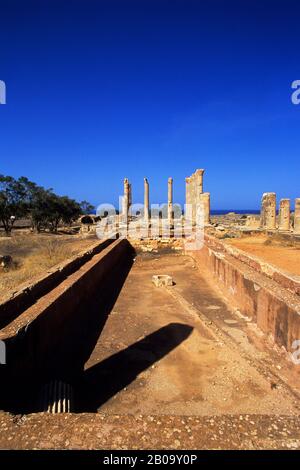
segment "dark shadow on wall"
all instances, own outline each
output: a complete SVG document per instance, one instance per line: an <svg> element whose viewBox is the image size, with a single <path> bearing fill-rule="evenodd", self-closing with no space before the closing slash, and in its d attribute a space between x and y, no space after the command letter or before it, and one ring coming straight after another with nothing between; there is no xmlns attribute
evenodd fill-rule
<svg viewBox="0 0 300 470"><path fill-rule="evenodd" d="M48 383L54 380L60 380L73 386L83 374L85 364L89 358L100 336L109 315L122 289L133 263L134 251L124 251L124 255L99 284L99 288L90 299L73 312L71 316L68 316L53 335L52 346L48 354L44 353L37 368L30 374L22 374L21 370L11 372L4 366L0 368L0 409L17 414L24 414L41 411L40 406L40 392L44 384ZM43 332L36 328L32 337L38 356L39 344L43 339ZM20 355L26 355L26 350L22 351L22 343L20 343Z"/></svg>
<svg viewBox="0 0 300 470"><path fill-rule="evenodd" d="M126 254L125 258L120 261L110 272L99 286L99 290L93 296L86 305L82 305L80 309L67 321L63 325L63 333L61 336L65 339L59 342L54 355L46 361L48 365L47 370L47 375L71 382L81 374L88 359L93 351L108 318L117 300L132 266L133 259Z"/></svg>
<svg viewBox="0 0 300 470"><path fill-rule="evenodd" d="M97 412L100 407L112 397L135 380L139 374L161 359L183 342L191 333L193 328L187 325L178 323L172 323L163 327L123 350L113 355L85 371L76 386L76 398L77 396L76 412Z"/></svg>

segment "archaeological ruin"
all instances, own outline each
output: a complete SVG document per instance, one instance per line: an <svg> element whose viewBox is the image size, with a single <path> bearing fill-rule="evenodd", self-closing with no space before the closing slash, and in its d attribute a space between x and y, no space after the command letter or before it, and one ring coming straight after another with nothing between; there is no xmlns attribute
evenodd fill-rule
<svg viewBox="0 0 300 470"><path fill-rule="evenodd" d="M281 199L277 208L275 193L263 193L260 216L229 213L221 220L211 213L209 192L204 191L204 169L198 169L185 180L185 212L176 210L172 185L179 184L170 177L165 183L166 202L156 214L152 209L150 182L144 177L144 209L133 214L132 184L124 178L121 210L112 217L83 216L80 220L81 231L94 237L89 248L21 286L0 304L0 344L6 353L5 364L0 364L0 426L8 431L0 435L0 446L18 448L137 449L290 448L299 444L300 377L297 346L300 341L300 276L233 244L255 236L269 243L257 245L265 248L278 239L295 243L300 239L300 199L296 199L295 210L292 214L290 199ZM97 227L106 222L106 231L101 239L96 239Z"/></svg>
<svg viewBox="0 0 300 470"><path fill-rule="evenodd" d="M159 212L158 217L154 215L156 208L152 211L150 200L150 191L148 179L144 177L144 191L143 222L148 227L154 226L158 223L157 218L162 220L160 224L170 229L170 236L174 227L174 220L176 217L178 223L183 221L188 226L207 226L210 222L210 193L203 192L203 181L204 169L199 169L190 177L186 178L186 198L184 208L184 218L181 211L175 213L174 209L173 192L173 177L168 178L167 185L167 198L166 211L164 211L163 203ZM131 184L129 184L128 178L124 178L124 192L122 198L122 207L121 216L117 223L123 222L127 226L132 218L131 207L132 203L131 188ZM161 236L163 230L160 226L159 232Z"/></svg>
<svg viewBox="0 0 300 470"><path fill-rule="evenodd" d="M260 227L265 230L277 230L285 232L291 232L296 235L300 234L300 199L298 198L295 199L295 209L293 217L293 224L291 224L291 203L290 199L280 199L279 206L278 216L277 218L276 193L264 193L262 197L260 223Z"/></svg>

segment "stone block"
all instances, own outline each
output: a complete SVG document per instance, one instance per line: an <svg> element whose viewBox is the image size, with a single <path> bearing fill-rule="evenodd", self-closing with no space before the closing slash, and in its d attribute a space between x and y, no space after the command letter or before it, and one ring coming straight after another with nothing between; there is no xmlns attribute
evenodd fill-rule
<svg viewBox="0 0 300 470"><path fill-rule="evenodd" d="M156 287L171 286L173 285L173 280L171 276L167 275L156 275L152 276L152 281L153 283Z"/></svg>

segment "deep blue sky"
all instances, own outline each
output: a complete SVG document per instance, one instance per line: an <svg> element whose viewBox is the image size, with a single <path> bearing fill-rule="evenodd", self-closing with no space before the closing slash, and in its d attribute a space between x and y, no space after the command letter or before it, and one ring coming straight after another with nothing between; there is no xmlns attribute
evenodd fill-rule
<svg viewBox="0 0 300 470"><path fill-rule="evenodd" d="M80 200L87 199L94 203L115 202L122 189L122 180L126 176L132 181L134 202L143 202L143 176L149 178L151 202L166 202L167 178L173 175L175 200L182 203L184 199L184 178L198 168L206 168L204 189L211 192L213 209L258 208L263 191L276 191L279 197L300 197L300 162L299 158L300 128L300 107L291 103L291 82L300 78L300 0L197 0L96 0L0 0L0 78L7 84L7 105L0 105L0 173L16 176L25 175L40 184Z"/></svg>

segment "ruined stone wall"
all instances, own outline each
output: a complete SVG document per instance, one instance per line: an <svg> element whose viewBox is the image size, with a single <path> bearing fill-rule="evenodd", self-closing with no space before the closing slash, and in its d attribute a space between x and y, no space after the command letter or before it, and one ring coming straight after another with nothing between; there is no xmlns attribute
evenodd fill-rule
<svg viewBox="0 0 300 470"><path fill-rule="evenodd" d="M294 233L296 234L300 234L300 198L298 198L295 200L295 204L294 221Z"/></svg>
<svg viewBox="0 0 300 470"><path fill-rule="evenodd" d="M292 227L291 220L291 203L290 199L284 198L280 200L279 204L279 208L278 221L276 215L276 193L264 193L262 197L261 206L260 224L260 228L264 230L278 230L282 232L288 232L292 231L296 235L300 235L300 198L295 198L295 203L294 222Z"/></svg>
<svg viewBox="0 0 300 470"><path fill-rule="evenodd" d="M210 223L210 193L203 193L203 181L204 169L198 169L190 176L185 179L186 183L186 196L185 219L189 222L194 226L198 224L202 225L204 220L205 225Z"/></svg>
<svg viewBox="0 0 300 470"><path fill-rule="evenodd" d="M206 235L202 249L193 251L188 250L185 254L190 254L197 262L201 269L207 269L214 281L223 292L231 306L239 309L243 315L251 318L265 334L273 338L275 343L290 352L293 341L300 338L300 288L300 278L296 280L294 275L290 277L266 263L261 264L255 259L245 253L229 252L227 247L213 237Z"/></svg>
<svg viewBox="0 0 300 470"><path fill-rule="evenodd" d="M13 375L25 376L45 373L53 368L58 369L67 374L68 368L72 362L76 363L76 349L80 341L84 341L85 323L91 321L101 321L99 307L95 313L92 308L93 299L105 294L109 289L114 288L114 279L109 276L116 269L115 280L126 260L132 257L132 250L128 241L123 239L114 241L100 252L94 256L76 271L24 311L22 314L0 331L0 339L5 341L7 350L7 367Z"/></svg>
<svg viewBox="0 0 300 470"><path fill-rule="evenodd" d="M274 193L264 193L262 197L261 208L261 224L262 228L267 229L276 229L276 194Z"/></svg>
<svg viewBox="0 0 300 470"><path fill-rule="evenodd" d="M284 231L289 231L290 229L290 199L281 199L280 201L279 214L279 230Z"/></svg>
<svg viewBox="0 0 300 470"><path fill-rule="evenodd" d="M23 311L35 303L40 297L44 295L60 283L68 276L78 269L96 254L99 253L110 244L111 244L113 240L107 239L108 240L97 241L87 250L85 250L69 259L49 269L45 275L40 276L33 278L30 282L25 283L19 287L18 291L7 297L0 305L0 328L2 328L19 316Z"/></svg>

